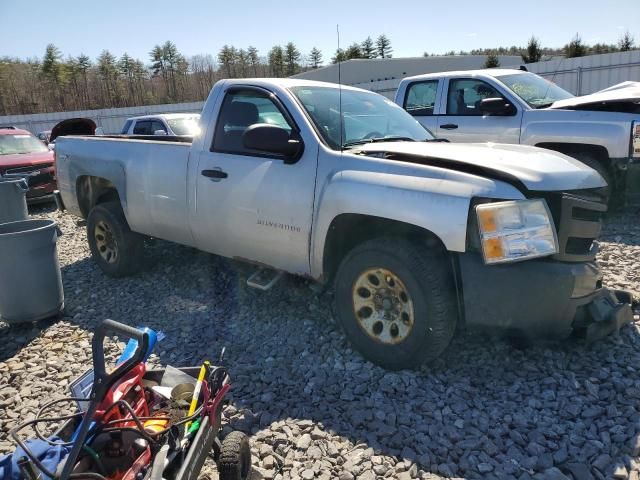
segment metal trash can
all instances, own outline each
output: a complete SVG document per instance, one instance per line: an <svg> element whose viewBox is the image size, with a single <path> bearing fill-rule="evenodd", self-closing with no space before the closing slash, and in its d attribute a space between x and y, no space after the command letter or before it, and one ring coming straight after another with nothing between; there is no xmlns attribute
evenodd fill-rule
<svg viewBox="0 0 640 480"><path fill-rule="evenodd" d="M10 178L0 176L0 224L28 219L28 213L26 199L26 194L29 189L27 182L24 178Z"/></svg>
<svg viewBox="0 0 640 480"><path fill-rule="evenodd" d="M0 319L8 323L16 323L37 321L54 316L60 313L64 306L64 297L61 273L58 261L56 246L57 240L61 233L54 220L38 219L0 224Z"/></svg>

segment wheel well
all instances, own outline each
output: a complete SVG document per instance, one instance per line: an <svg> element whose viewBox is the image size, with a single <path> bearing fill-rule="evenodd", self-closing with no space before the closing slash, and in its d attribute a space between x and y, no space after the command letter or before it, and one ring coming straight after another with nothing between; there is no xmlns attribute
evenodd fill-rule
<svg viewBox="0 0 640 480"><path fill-rule="evenodd" d="M95 205L111 201L116 201L120 202L120 197L116 188L111 181L101 177L89 176L82 176L77 179L76 189L78 202L83 218L87 218L91 210Z"/></svg>
<svg viewBox="0 0 640 480"><path fill-rule="evenodd" d="M581 144L572 144L547 142L545 143L540 143L534 146L559 152L575 158L582 153L583 154L591 154L600 164L604 166L609 173L611 173L611 164L609 155L607 149L601 145Z"/></svg>
<svg viewBox="0 0 640 480"><path fill-rule="evenodd" d="M323 253L323 280L329 282L334 276L340 263L346 254L358 245L374 238L385 236L401 237L413 241L422 243L430 248L439 249L446 254L446 248L438 236L426 229L414 225L385 218L358 214L342 214L333 219L328 231Z"/></svg>

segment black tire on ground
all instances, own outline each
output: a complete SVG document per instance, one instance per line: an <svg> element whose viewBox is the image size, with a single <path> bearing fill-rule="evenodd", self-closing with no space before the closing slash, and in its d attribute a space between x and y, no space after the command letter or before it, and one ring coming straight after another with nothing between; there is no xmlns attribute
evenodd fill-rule
<svg viewBox="0 0 640 480"><path fill-rule="evenodd" d="M600 190L607 204L608 204L613 190L612 177L605 165L595 156L588 152L579 152L572 156L578 160L598 172L603 177L607 184L608 185Z"/></svg>
<svg viewBox="0 0 640 480"><path fill-rule="evenodd" d="M415 368L438 357L448 346L455 332L458 314L454 283L450 265L444 250L424 247L400 238L381 238L368 241L358 246L346 255L339 267L335 281L335 312L348 338L356 349L367 359L384 368L392 370ZM386 320L375 320L368 333L363 323L361 309L357 314L354 302L361 289L355 285L364 278L371 278L364 274L376 269L382 269L393 274L400 282L393 282L407 289L406 295L399 294L402 303L408 295L413 308L413 319L404 324L412 326L401 340L384 341L374 337L380 329L389 329L385 336L392 334L393 322L389 325ZM393 294L390 303L385 298L385 292L373 287L369 294L388 303L375 313L385 315L384 308L389 308L389 304L397 304ZM382 272L383 279L390 278Z"/></svg>
<svg viewBox="0 0 640 480"><path fill-rule="evenodd" d="M137 273L141 269L144 249L144 237L131 231L129 227L119 202L106 202L96 206L91 210L87 219L87 237L93 260L95 261L104 273L112 277L123 277ZM108 232L109 252L116 252L105 257L106 246L105 228Z"/></svg>
<svg viewBox="0 0 640 480"><path fill-rule="evenodd" d="M232 431L223 439L217 464L220 480L247 480L251 471L251 454L248 436L242 432L236 431Z"/></svg>

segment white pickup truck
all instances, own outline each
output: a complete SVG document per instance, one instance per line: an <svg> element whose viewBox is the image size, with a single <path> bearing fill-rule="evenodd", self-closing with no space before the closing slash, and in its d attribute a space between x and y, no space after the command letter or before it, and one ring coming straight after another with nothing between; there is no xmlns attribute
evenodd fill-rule
<svg viewBox="0 0 640 480"><path fill-rule="evenodd" d="M610 187L604 193L614 195L617 204L624 199L624 192L629 202L640 203L640 83L628 82L590 95L576 97L546 79L526 71L510 69L486 69L473 71L457 71L420 75L403 79L396 93L395 102L406 110L437 137L456 142L491 142L530 145L558 151L578 159L595 169L604 177Z"/></svg>
<svg viewBox="0 0 640 480"><path fill-rule="evenodd" d="M563 337L575 332L594 337L610 332L632 319L629 293L604 289L595 259L601 214L606 208L599 190L606 184L596 171L569 157L549 150L517 145L455 144L435 140L415 119L389 100L375 93L331 84L291 79L220 80L212 89L201 116L201 134L191 139L139 136L61 137L56 150L60 201L71 213L87 218L87 235L93 258L104 272L115 277L138 271L145 237L156 237L258 265L258 271L248 282L266 290L283 271L333 285L337 316L351 342L368 359L390 369L414 367L439 355L449 344L457 325L491 327L538 336Z"/></svg>

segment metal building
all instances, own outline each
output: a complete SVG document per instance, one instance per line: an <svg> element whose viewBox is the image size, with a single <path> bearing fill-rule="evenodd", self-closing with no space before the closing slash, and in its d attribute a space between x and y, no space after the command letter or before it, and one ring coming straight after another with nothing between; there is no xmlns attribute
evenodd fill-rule
<svg viewBox="0 0 640 480"><path fill-rule="evenodd" d="M392 98L401 79L410 76L427 73L458 70L470 70L483 68L487 58L485 55L455 55L453 56L440 56L378 59L355 59L342 62L339 69L338 65L334 64L294 75L294 78L300 78L337 83L339 70L341 83L375 91L388 97ZM522 61L520 56L498 56L500 65L512 65Z"/></svg>

